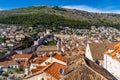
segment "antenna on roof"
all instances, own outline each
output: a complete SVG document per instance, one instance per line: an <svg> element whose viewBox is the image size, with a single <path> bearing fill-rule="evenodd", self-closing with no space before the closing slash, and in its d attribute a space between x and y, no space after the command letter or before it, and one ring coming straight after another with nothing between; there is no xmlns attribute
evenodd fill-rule
<svg viewBox="0 0 120 80"><path fill-rule="evenodd" d="M59 71L61 75L64 75L65 73L64 69L60 68Z"/></svg>

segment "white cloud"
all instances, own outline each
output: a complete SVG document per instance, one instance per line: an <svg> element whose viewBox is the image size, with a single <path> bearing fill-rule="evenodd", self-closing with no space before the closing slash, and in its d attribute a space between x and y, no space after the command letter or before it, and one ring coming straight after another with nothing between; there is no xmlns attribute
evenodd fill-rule
<svg viewBox="0 0 120 80"><path fill-rule="evenodd" d="M120 10L108 9L107 10L105 9L101 10L103 9L99 9L91 7L84 5L70 5L66 6L62 6L62 8L74 9L86 11L90 12L99 13L113 13L120 14Z"/></svg>
<svg viewBox="0 0 120 80"><path fill-rule="evenodd" d="M0 8L0 11L4 10Z"/></svg>

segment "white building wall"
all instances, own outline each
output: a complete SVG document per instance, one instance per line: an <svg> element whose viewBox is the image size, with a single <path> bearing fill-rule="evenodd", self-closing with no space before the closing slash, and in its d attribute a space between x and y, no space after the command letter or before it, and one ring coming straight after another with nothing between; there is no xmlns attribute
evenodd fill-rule
<svg viewBox="0 0 120 80"><path fill-rule="evenodd" d="M94 61L92 56L91 51L88 43L86 49L85 53L85 57L86 57L91 60Z"/></svg>
<svg viewBox="0 0 120 80"><path fill-rule="evenodd" d="M19 65L10 65L10 67L15 68L19 68Z"/></svg>
<svg viewBox="0 0 120 80"><path fill-rule="evenodd" d="M46 66L45 62L46 64L46 62L51 63L56 62L61 64L66 65L66 63L55 58L51 57L45 61L39 65L42 66Z"/></svg>
<svg viewBox="0 0 120 80"><path fill-rule="evenodd" d="M105 54L104 57L104 68L107 70L114 76L119 80L120 80L120 61L118 61L118 60L113 58L110 56Z"/></svg>
<svg viewBox="0 0 120 80"><path fill-rule="evenodd" d="M38 41L34 41L34 46L37 45L38 45Z"/></svg>
<svg viewBox="0 0 120 80"><path fill-rule="evenodd" d="M37 64L31 63L30 67L30 71L32 68L36 68L39 64Z"/></svg>
<svg viewBox="0 0 120 80"><path fill-rule="evenodd" d="M8 68L4 68L3 66L2 71L7 72L8 72Z"/></svg>
<svg viewBox="0 0 120 80"><path fill-rule="evenodd" d="M29 68L25 68L24 74L27 75L29 74Z"/></svg>
<svg viewBox="0 0 120 80"><path fill-rule="evenodd" d="M16 44L12 43L10 44L8 44L6 45L12 47Z"/></svg>
<svg viewBox="0 0 120 80"><path fill-rule="evenodd" d="M5 67L1 66L0 65L0 69L5 72L8 72L9 69L14 68L19 68L19 65L10 65L8 66L12 68Z"/></svg>
<svg viewBox="0 0 120 80"><path fill-rule="evenodd" d="M99 61L99 65L103 67L104 65L103 60L97 60Z"/></svg>
<svg viewBox="0 0 120 80"><path fill-rule="evenodd" d="M30 67L30 71L32 68L36 68L38 65L41 66L46 66L47 65L46 62L49 63L51 63L56 62L64 65L68 65L66 63L55 58L51 57L48 59L39 65L39 64L37 64L31 63Z"/></svg>
<svg viewBox="0 0 120 80"><path fill-rule="evenodd" d="M19 54L23 54L23 50L15 50L15 52Z"/></svg>

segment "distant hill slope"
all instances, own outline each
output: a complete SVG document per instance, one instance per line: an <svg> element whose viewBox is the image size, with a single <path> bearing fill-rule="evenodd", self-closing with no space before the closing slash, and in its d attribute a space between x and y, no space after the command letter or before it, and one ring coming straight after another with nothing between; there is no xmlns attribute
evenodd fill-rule
<svg viewBox="0 0 120 80"><path fill-rule="evenodd" d="M73 9L66 9L57 7L45 6L31 6L33 7L21 8L15 9L4 11L0 11L0 23L16 24L20 24L24 25L31 26L38 24L41 24L51 26L68 26L76 28L90 28L88 27L92 25L101 26L113 26L117 28L119 28L120 24L120 15L118 14L106 14L100 13L102 14L98 13L91 13L84 11L77 10Z"/></svg>

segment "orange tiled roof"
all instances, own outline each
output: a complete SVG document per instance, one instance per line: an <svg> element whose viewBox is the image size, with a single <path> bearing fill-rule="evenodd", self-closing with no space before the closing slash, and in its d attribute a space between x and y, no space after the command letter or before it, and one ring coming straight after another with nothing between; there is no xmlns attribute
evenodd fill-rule
<svg viewBox="0 0 120 80"><path fill-rule="evenodd" d="M82 47L81 47L79 48L78 49L81 55L84 55L86 53L84 52Z"/></svg>
<svg viewBox="0 0 120 80"><path fill-rule="evenodd" d="M108 48L112 50L114 49L114 46L109 46Z"/></svg>
<svg viewBox="0 0 120 80"><path fill-rule="evenodd" d="M29 78L36 75L40 74L47 68L52 65L52 63L48 65L40 71L34 73L26 76L25 79Z"/></svg>
<svg viewBox="0 0 120 80"><path fill-rule="evenodd" d="M24 66L25 64L25 62L20 62L20 66Z"/></svg>
<svg viewBox="0 0 120 80"><path fill-rule="evenodd" d="M43 62L49 58L45 55L44 56L40 56L35 58L33 63L38 64L42 63Z"/></svg>
<svg viewBox="0 0 120 80"><path fill-rule="evenodd" d="M55 62L53 64L43 71L45 72L52 76L53 77L58 80L60 79L60 74L59 69L61 68L65 70L66 68L67 67L63 65Z"/></svg>
<svg viewBox="0 0 120 80"><path fill-rule="evenodd" d="M116 55L116 52L115 51L110 54L112 57Z"/></svg>
<svg viewBox="0 0 120 80"><path fill-rule="evenodd" d="M103 53L106 54L108 53L108 50L107 50Z"/></svg>
<svg viewBox="0 0 120 80"><path fill-rule="evenodd" d="M85 55L85 52L83 51L79 51L81 55Z"/></svg>
<svg viewBox="0 0 120 80"><path fill-rule="evenodd" d="M67 57L66 59L65 57L60 55L56 53L51 57L53 57L61 61L66 62L67 61Z"/></svg>
<svg viewBox="0 0 120 80"><path fill-rule="evenodd" d="M10 65L18 65L18 63L16 61L12 60L3 60L5 61L0 61L0 66L7 67Z"/></svg>
<svg viewBox="0 0 120 80"><path fill-rule="evenodd" d="M115 45L114 48L115 49L116 49L120 48L120 43L119 43Z"/></svg>
<svg viewBox="0 0 120 80"><path fill-rule="evenodd" d="M111 48L108 50L113 50L113 52L108 53L110 52L106 53L115 59L120 60L120 58L116 56L118 55L116 54L120 54L120 43L117 44L111 47L115 47L111 49Z"/></svg>
<svg viewBox="0 0 120 80"><path fill-rule="evenodd" d="M11 57L13 58L25 58L30 59L32 56L32 54L16 54Z"/></svg>
<svg viewBox="0 0 120 80"><path fill-rule="evenodd" d="M45 66L37 66L37 67L32 69L31 72L34 73L42 70Z"/></svg>
<svg viewBox="0 0 120 80"><path fill-rule="evenodd" d="M47 73L48 74L58 80L60 79L60 75L59 70L61 68L65 70L67 67L61 64L55 62L53 63L52 63L48 65L40 71L36 72L33 74L31 74L25 77L25 79L29 78L36 75L41 74L43 72Z"/></svg>
<svg viewBox="0 0 120 80"><path fill-rule="evenodd" d="M75 47L72 47L71 50L73 51L78 48Z"/></svg>

